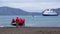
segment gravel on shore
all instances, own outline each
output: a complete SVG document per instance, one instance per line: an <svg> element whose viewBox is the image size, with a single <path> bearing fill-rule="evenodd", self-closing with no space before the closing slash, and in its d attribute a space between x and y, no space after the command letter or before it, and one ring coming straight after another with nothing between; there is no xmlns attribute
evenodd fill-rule
<svg viewBox="0 0 60 34"><path fill-rule="evenodd" d="M11 28L7 27L0 27L0 34L60 34L60 27L17 27L19 28L13 27L9 27Z"/></svg>

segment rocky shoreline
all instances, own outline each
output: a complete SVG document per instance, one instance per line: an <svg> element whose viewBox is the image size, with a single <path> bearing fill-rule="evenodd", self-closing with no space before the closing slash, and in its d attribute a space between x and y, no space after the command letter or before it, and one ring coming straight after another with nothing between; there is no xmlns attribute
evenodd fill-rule
<svg viewBox="0 0 60 34"><path fill-rule="evenodd" d="M13 27L9 27L11 28L7 27L0 27L0 34L60 34L60 27L17 27L19 28Z"/></svg>

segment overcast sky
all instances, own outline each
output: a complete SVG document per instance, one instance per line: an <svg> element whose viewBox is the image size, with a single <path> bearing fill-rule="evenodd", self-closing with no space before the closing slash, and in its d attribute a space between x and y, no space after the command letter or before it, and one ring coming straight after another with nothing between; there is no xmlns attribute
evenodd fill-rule
<svg viewBox="0 0 60 34"><path fill-rule="evenodd" d="M2 6L6 6L10 7L23 9L23 10L31 12L40 12L44 10L44 9L53 8L60 8L60 0L0 0L0 8Z"/></svg>

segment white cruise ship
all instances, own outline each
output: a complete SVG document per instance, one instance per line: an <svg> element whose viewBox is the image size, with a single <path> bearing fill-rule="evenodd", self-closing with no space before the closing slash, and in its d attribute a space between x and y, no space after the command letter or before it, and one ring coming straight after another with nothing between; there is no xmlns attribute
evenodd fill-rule
<svg viewBox="0 0 60 34"><path fill-rule="evenodd" d="M45 10L42 14L44 16L57 16L58 14L58 13L50 9Z"/></svg>

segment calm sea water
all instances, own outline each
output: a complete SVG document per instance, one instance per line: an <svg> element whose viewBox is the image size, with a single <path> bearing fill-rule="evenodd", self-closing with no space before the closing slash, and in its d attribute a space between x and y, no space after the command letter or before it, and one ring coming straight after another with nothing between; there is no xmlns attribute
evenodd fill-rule
<svg viewBox="0 0 60 34"><path fill-rule="evenodd" d="M29 16L17 16L20 18L25 18L25 26L30 27L60 27L60 16L33 16L35 17ZM11 23L12 18L16 18L16 16L0 16L0 26L8 27L12 26Z"/></svg>

